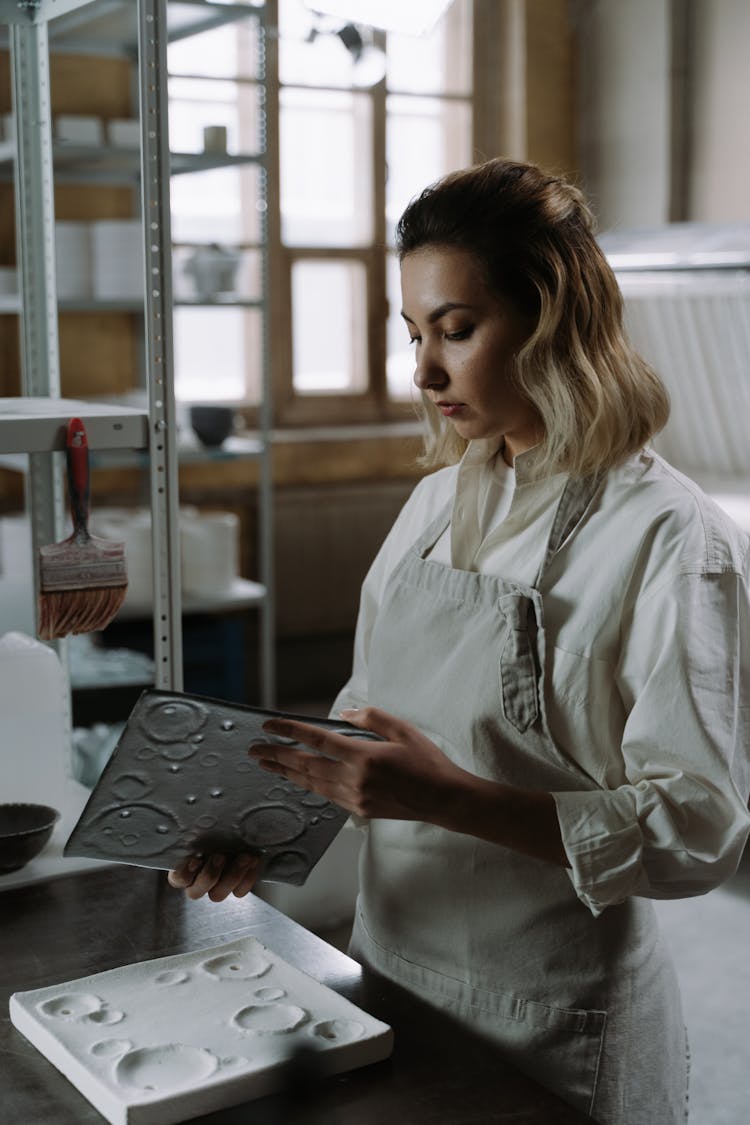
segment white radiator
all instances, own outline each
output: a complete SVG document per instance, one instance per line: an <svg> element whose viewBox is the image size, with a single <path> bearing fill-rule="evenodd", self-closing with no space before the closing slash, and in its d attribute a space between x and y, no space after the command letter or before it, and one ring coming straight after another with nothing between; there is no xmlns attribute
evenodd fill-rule
<svg viewBox="0 0 750 1125"><path fill-rule="evenodd" d="M274 511L277 600L277 628L279 636L299 636L352 631L355 624L362 580L400 509L416 482L395 480L357 484L302 487L276 490Z"/></svg>
<svg viewBox="0 0 750 1125"><path fill-rule="evenodd" d="M742 478L750 494L750 274L740 271L721 272L697 271L681 273L626 274L619 277L626 303L626 321L632 342L662 377L671 395L671 420L654 444L670 462L693 477L708 474Z"/></svg>
<svg viewBox="0 0 750 1125"><path fill-rule="evenodd" d="M603 235L599 242L616 274L625 299L626 323L632 342L664 380L671 398L671 416L665 430L654 440L655 447L677 468L698 482L747 532L750 528L750 224L677 223L654 229L613 231Z"/></svg>

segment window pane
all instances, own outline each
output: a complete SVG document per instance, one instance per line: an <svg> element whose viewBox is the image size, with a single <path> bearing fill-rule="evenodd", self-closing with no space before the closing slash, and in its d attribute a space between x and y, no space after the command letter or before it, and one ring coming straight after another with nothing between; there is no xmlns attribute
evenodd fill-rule
<svg viewBox="0 0 750 1125"><path fill-rule="evenodd" d="M204 128L211 126L224 126L227 132L227 151L232 154L254 154L258 152L258 131L260 87L253 85L241 85L234 82L187 78L169 78L169 118L170 146L173 151L199 153L204 151Z"/></svg>
<svg viewBox="0 0 750 1125"><path fill-rule="evenodd" d="M237 300L248 300L257 301L262 299L262 260L260 251L219 244L215 243L173 244L172 258L174 299L178 301L219 302L230 303Z"/></svg>
<svg viewBox="0 0 750 1125"><path fill-rule="evenodd" d="M171 186L172 236L175 242L194 243L216 242L223 243L258 243L260 234L260 174L257 165L246 165L239 168L224 168L172 177Z"/></svg>
<svg viewBox="0 0 750 1125"><path fill-rule="evenodd" d="M468 102L449 102L434 98L391 96L387 100L387 130L386 141L388 172L386 191L386 209L388 236L392 238L393 228L409 200L431 182L447 172L471 164L471 110Z"/></svg>
<svg viewBox="0 0 750 1125"><path fill-rule="evenodd" d="M387 85L390 90L409 93L444 93L469 95L471 91L471 60L472 56L471 23L472 0L455 0L429 35L420 37L390 33L387 37Z"/></svg>
<svg viewBox="0 0 750 1125"><path fill-rule="evenodd" d="M293 384L296 391L307 394L360 392L367 388L367 346L366 273L364 265L358 262L314 260L294 262L292 269Z"/></svg>
<svg viewBox="0 0 750 1125"><path fill-rule="evenodd" d="M280 122L282 239L286 244L301 246L360 246L368 244L372 237L371 196L371 104L369 95L334 91L288 90L281 91L281 115Z"/></svg>
<svg viewBox="0 0 750 1125"><path fill-rule="evenodd" d="M257 35L257 19L248 18L239 23L232 23L174 41L167 45L167 61L169 74L204 75L208 77L243 78L258 77L259 50ZM181 5L170 2L170 31L174 30ZM186 7L186 21L195 21L194 6Z"/></svg>
<svg viewBox="0 0 750 1125"><path fill-rule="evenodd" d="M234 400L258 402L262 360L262 331L260 315L257 310L178 307L174 309L175 384L176 397L183 401Z"/></svg>
<svg viewBox="0 0 750 1125"><path fill-rule="evenodd" d="M395 255L390 252L387 257L387 294L389 313L386 329L387 335L387 356L386 375L389 396L394 399L410 401L415 397L413 378L415 363L413 346L409 342L409 333L401 314L402 304L399 263Z"/></svg>

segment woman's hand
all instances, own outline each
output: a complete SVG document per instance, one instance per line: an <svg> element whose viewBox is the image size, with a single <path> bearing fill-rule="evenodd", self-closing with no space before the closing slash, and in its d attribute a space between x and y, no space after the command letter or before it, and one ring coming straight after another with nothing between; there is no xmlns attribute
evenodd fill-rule
<svg viewBox="0 0 750 1125"><path fill-rule="evenodd" d="M306 723L283 719L268 719L263 728L268 733L292 739L318 752L278 744L256 743L249 749L250 756L269 772L283 776L299 786L317 793L355 814L369 818L419 820L439 824L444 823L458 794L471 775L456 765L429 739L411 724L373 707L342 711L341 716L353 725L381 736L385 740L360 739Z"/></svg>
<svg viewBox="0 0 750 1125"><path fill-rule="evenodd" d="M246 853L231 857L226 857L220 854L208 856L191 856L177 868L168 872L168 881L171 886L184 890L188 898L197 899L206 894L214 902L224 901L231 893L238 898L243 897L251 891L259 875L260 857Z"/></svg>

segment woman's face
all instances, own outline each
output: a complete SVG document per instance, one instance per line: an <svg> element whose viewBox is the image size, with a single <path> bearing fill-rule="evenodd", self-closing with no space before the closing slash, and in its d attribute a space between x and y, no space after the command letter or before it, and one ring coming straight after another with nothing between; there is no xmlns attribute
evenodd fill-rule
<svg viewBox="0 0 750 1125"><path fill-rule="evenodd" d="M505 442L505 460L511 463L514 456L538 443L542 436L539 418L533 406L512 385L513 358L532 331L533 325L510 301L489 291L480 264L470 252L457 248L428 246L407 254L401 263L402 313L416 350L415 384L451 422L460 436L467 440L486 438Z"/></svg>

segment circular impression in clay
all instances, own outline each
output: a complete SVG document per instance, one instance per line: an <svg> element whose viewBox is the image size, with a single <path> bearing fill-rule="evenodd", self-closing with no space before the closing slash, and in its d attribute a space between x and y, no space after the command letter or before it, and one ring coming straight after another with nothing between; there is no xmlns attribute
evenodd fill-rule
<svg viewBox="0 0 750 1125"><path fill-rule="evenodd" d="M248 1005L236 1012L231 1021L233 1025L243 1032L261 1035L274 1035L292 1032L308 1019L309 1015L304 1009L292 1004L271 1003L273 1004Z"/></svg>
<svg viewBox="0 0 750 1125"><path fill-rule="evenodd" d="M109 1025L121 1022L125 1017L125 1013L117 1009L103 1007L98 1010L89 1014L86 1018L95 1023L103 1025Z"/></svg>
<svg viewBox="0 0 750 1125"><path fill-rule="evenodd" d="M255 998L265 1003L276 1001L283 999L286 995L285 990L279 987L265 986L255 990L254 994Z"/></svg>
<svg viewBox="0 0 750 1125"><path fill-rule="evenodd" d="M201 968L210 975L223 980L245 980L260 977L270 969L272 963L259 953L249 952L229 952L210 959L202 963Z"/></svg>
<svg viewBox="0 0 750 1125"><path fill-rule="evenodd" d="M129 773L124 773L115 778L111 785L112 794L119 801L127 801L136 800L146 795L152 787L152 783L150 779L139 774Z"/></svg>
<svg viewBox="0 0 750 1125"><path fill-rule="evenodd" d="M252 809L246 813L240 824L240 831L243 838L251 847L268 847L281 845L293 841L304 832L306 825L305 819L299 812L282 804L270 804Z"/></svg>
<svg viewBox="0 0 750 1125"><path fill-rule="evenodd" d="M189 980L189 973L184 970L178 969L172 969L170 970L165 970L157 974L153 981L158 985L167 986L185 983Z"/></svg>
<svg viewBox="0 0 750 1125"><path fill-rule="evenodd" d="M70 993L52 997L39 1005L40 1012L46 1017L68 1021L80 1020L100 1011L103 1006L103 1001L98 997L92 994L82 993Z"/></svg>
<svg viewBox="0 0 750 1125"><path fill-rule="evenodd" d="M120 856L124 849L133 856L146 857L158 855L174 845L178 839L180 830L176 818L169 812L147 803L132 803L124 807L114 806L104 810L96 819L92 827L96 835L96 845L103 852Z"/></svg>
<svg viewBox="0 0 750 1125"><path fill-rule="evenodd" d="M268 879L274 879L282 881L293 881L295 877L302 877L306 875L309 864L309 859L303 852L292 850L285 850L269 857L264 868L264 877Z"/></svg>
<svg viewBox="0 0 750 1125"><path fill-rule="evenodd" d="M178 1043L160 1045L138 1048L127 1052L117 1063L114 1072L115 1081L123 1087L144 1092L160 1092L193 1085L215 1073L220 1061L208 1050Z"/></svg>
<svg viewBox="0 0 750 1125"><path fill-rule="evenodd" d="M340 1018L335 1018L330 1020L322 1021L313 1026L312 1033L315 1037L326 1041L339 1043L346 1041L350 1041L361 1038L365 1030L364 1025L357 1021Z"/></svg>
<svg viewBox="0 0 750 1125"><path fill-rule="evenodd" d="M139 720L140 727L150 738L162 743L176 743L184 741L202 729L208 719L209 711L205 705L195 700L174 698L156 700L147 705Z"/></svg>
<svg viewBox="0 0 750 1125"><path fill-rule="evenodd" d="M100 1040L92 1044L89 1049L90 1053L96 1057L107 1059L113 1059L124 1054L124 1053L132 1048L133 1044L131 1040L125 1039L116 1039L112 1039Z"/></svg>

